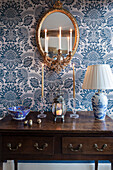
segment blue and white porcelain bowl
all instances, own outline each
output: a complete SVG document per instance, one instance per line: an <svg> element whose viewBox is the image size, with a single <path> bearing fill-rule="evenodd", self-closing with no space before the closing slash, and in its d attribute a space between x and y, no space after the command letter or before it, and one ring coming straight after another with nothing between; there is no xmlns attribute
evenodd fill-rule
<svg viewBox="0 0 113 170"><path fill-rule="evenodd" d="M30 112L30 108L29 107L21 106L16 106L8 108L8 109L9 114L11 114L13 119L17 120L21 120L25 119L29 112Z"/></svg>

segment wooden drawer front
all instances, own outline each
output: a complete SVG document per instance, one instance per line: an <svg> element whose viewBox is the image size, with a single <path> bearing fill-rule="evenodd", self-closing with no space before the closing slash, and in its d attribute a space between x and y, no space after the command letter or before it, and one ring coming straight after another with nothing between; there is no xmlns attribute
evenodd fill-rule
<svg viewBox="0 0 113 170"><path fill-rule="evenodd" d="M109 137L102 137L104 138L100 137L63 137L62 140L62 153L65 154L81 154L79 153L86 154L113 154L113 138Z"/></svg>
<svg viewBox="0 0 113 170"><path fill-rule="evenodd" d="M3 149L4 153L8 153L9 155L9 153L13 154L17 153L24 154L38 154L49 155L53 155L54 153L54 138L52 137L32 137L16 136L9 136L11 137L4 136L3 139Z"/></svg>
<svg viewBox="0 0 113 170"><path fill-rule="evenodd" d="M54 153L54 138L52 137L34 137L34 139L33 137L31 141L30 139L30 141L32 148L31 146L30 150L32 153L41 154L53 155Z"/></svg>

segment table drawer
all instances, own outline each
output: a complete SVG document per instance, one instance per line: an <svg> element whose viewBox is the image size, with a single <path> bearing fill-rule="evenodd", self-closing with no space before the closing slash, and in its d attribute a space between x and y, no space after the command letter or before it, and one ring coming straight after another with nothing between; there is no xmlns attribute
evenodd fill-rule
<svg viewBox="0 0 113 170"><path fill-rule="evenodd" d="M62 153L65 154L76 154L80 153L85 154L113 154L113 138L111 137L102 137L104 138L100 137L63 137L62 140Z"/></svg>
<svg viewBox="0 0 113 170"><path fill-rule="evenodd" d="M17 136L9 136L11 137L4 136L3 139L3 152L6 153L11 154L9 153L13 154L17 153L22 154L38 154L49 155L53 155L54 153L54 138L52 137L33 137L29 138L31 137Z"/></svg>

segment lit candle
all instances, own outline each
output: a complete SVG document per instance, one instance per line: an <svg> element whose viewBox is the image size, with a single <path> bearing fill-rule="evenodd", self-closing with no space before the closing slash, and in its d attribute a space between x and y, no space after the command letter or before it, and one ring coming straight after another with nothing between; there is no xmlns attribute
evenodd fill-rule
<svg viewBox="0 0 113 170"><path fill-rule="evenodd" d="M72 51L72 29L70 29L70 51Z"/></svg>
<svg viewBox="0 0 113 170"><path fill-rule="evenodd" d="M45 29L45 52L47 52L47 29Z"/></svg>
<svg viewBox="0 0 113 170"><path fill-rule="evenodd" d="M59 27L59 49L61 49L61 27Z"/></svg>
<svg viewBox="0 0 113 170"><path fill-rule="evenodd" d="M44 96L44 64L42 64L42 99Z"/></svg>
<svg viewBox="0 0 113 170"><path fill-rule="evenodd" d="M68 55L69 53L69 37L67 37L68 49Z"/></svg>
<svg viewBox="0 0 113 170"><path fill-rule="evenodd" d="M56 115L62 115L62 104L61 103L57 103L56 108Z"/></svg>
<svg viewBox="0 0 113 170"><path fill-rule="evenodd" d="M56 110L56 115L62 115L62 109L58 110Z"/></svg>
<svg viewBox="0 0 113 170"><path fill-rule="evenodd" d="M73 98L75 98L75 74L74 67L74 63L73 65Z"/></svg>

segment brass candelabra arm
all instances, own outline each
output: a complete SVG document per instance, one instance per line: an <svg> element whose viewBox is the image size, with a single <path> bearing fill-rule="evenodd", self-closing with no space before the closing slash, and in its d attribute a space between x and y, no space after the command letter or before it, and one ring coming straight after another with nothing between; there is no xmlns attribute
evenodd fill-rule
<svg viewBox="0 0 113 170"><path fill-rule="evenodd" d="M58 73L60 73L63 68L64 70L64 67L68 65L70 62L72 58L72 52L70 51L68 55L66 56L68 57L64 57L62 54L62 50L60 49L58 49L58 54L53 56L51 59L45 51L44 60L48 67L49 67L54 70Z"/></svg>

